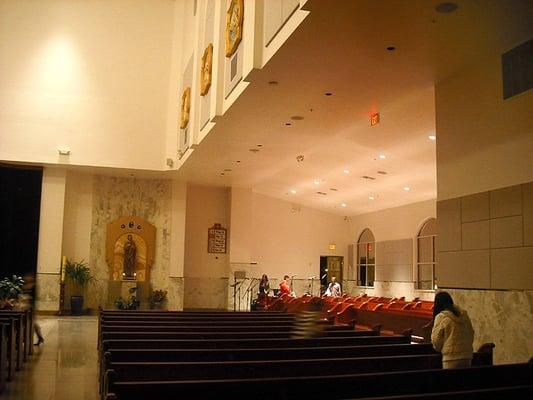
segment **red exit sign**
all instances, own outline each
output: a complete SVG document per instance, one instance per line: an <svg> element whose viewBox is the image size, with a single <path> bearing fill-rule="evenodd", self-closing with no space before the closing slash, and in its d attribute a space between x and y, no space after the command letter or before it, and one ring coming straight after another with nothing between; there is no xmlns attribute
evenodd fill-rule
<svg viewBox="0 0 533 400"><path fill-rule="evenodd" d="M377 125L380 121L380 114L378 113L376 113L371 115L371 126L373 126Z"/></svg>

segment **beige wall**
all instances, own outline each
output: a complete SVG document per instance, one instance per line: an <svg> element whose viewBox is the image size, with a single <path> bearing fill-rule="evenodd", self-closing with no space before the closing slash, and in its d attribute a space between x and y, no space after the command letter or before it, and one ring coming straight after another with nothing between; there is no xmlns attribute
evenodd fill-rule
<svg viewBox="0 0 533 400"><path fill-rule="evenodd" d="M350 217L350 243L356 243L360 235L365 228L371 229L374 235L376 241L395 240L415 237L419 229L427 218L436 217L436 204L435 199L408 205Z"/></svg>
<svg viewBox="0 0 533 400"><path fill-rule="evenodd" d="M184 308L218 309L227 307L227 299L229 268L229 242L231 235L229 228L230 222L230 194L227 188L188 185L187 190L187 199L185 239L184 286ZM216 223L220 224L227 230L226 254L208 253L208 229Z"/></svg>
<svg viewBox="0 0 533 400"><path fill-rule="evenodd" d="M174 2L166 0L92 1L16 1L0 2L0 132L0 160L157 169L163 168L167 112ZM57 147L70 146L71 156L58 156Z"/></svg>
<svg viewBox="0 0 533 400"><path fill-rule="evenodd" d="M442 200L486 191L532 181L533 173L531 158L533 151L533 90L506 100L502 96L503 91L500 54L494 54L452 77L437 84L435 90L436 106L437 158L437 177L438 199Z"/></svg>
<svg viewBox="0 0 533 400"><path fill-rule="evenodd" d="M269 274L269 278L281 279L285 273L291 275L297 274L299 279L319 275L320 256L343 256L346 267L348 252L348 223L343 217L312 209L262 195L253 193L252 224L252 261L259 263L253 267L251 272L254 277L260 277L264 273ZM328 244L336 244L336 250L329 250Z"/></svg>

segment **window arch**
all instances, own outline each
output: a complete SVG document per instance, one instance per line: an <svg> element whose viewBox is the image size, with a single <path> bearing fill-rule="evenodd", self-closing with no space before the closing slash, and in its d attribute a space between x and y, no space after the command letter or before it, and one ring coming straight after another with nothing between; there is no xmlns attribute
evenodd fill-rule
<svg viewBox="0 0 533 400"><path fill-rule="evenodd" d="M365 228L358 239L357 248L357 284L360 286L368 286L373 287L375 278L375 239L371 229Z"/></svg>
<svg viewBox="0 0 533 400"><path fill-rule="evenodd" d="M435 246L435 242L437 231L436 218L429 218L424 222L417 235L417 253L416 288L420 290L433 290L435 282L435 267L436 261L435 257L436 253Z"/></svg>

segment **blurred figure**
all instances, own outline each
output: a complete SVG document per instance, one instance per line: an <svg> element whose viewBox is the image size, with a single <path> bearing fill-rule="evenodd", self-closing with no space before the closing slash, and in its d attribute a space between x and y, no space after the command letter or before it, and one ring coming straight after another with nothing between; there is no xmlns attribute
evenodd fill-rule
<svg viewBox="0 0 533 400"><path fill-rule="evenodd" d="M291 292L289 281L290 277L287 275L285 275L283 280L280 282L279 287L279 296L281 296L284 294L290 294Z"/></svg>
<svg viewBox="0 0 533 400"><path fill-rule="evenodd" d="M43 337L41 328L39 324L36 320L34 316L34 312L35 282L35 278L33 274L25 274L23 278L24 282L25 282L22 288L23 292L19 297L18 308L22 310L32 309L32 314L34 331L37 336L38 340L34 345L39 345L44 342L44 337Z"/></svg>
<svg viewBox="0 0 533 400"><path fill-rule="evenodd" d="M442 353L443 369L470 367L473 355L473 347L474 331L469 317L466 311L455 305L451 296L448 292L440 292L436 294L434 304L434 325L432 330L431 339L433 346L437 351Z"/></svg>
<svg viewBox="0 0 533 400"><path fill-rule="evenodd" d="M324 302L322 299L312 299L308 305L308 309L297 314L295 320L291 334L291 338L296 338L300 339L311 338L321 336L325 322L321 319Z"/></svg>
<svg viewBox="0 0 533 400"><path fill-rule="evenodd" d="M337 277L333 276L326 290L325 294L326 296L339 297L342 295L341 285L337 282L336 283L336 278Z"/></svg>

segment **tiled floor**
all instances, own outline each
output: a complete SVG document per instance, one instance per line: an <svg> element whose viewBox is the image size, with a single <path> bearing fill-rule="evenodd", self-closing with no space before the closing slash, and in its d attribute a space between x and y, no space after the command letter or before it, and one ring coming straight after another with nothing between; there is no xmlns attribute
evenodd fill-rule
<svg viewBox="0 0 533 400"><path fill-rule="evenodd" d="M0 397L6 400L92 400L98 399L97 378L97 351L96 347L97 329L97 317L42 317L37 320L41 326L45 342L39 346L34 346L35 353L32 357L16 375L15 379L8 383L6 391Z"/></svg>

